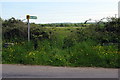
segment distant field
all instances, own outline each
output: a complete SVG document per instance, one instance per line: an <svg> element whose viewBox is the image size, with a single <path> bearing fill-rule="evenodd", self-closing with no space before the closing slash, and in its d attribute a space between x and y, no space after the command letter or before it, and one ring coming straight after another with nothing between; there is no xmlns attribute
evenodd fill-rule
<svg viewBox="0 0 120 80"><path fill-rule="evenodd" d="M44 28L48 28L52 29L50 28L54 29L52 28L61 29L75 29L79 28L77 29L85 28L87 27L46 27Z"/></svg>
<svg viewBox="0 0 120 80"><path fill-rule="evenodd" d="M56 35L58 35L58 38L63 39L63 38L68 36L69 35L73 32L78 30L86 28L87 27L45 27L45 28L50 30L54 32L55 32Z"/></svg>

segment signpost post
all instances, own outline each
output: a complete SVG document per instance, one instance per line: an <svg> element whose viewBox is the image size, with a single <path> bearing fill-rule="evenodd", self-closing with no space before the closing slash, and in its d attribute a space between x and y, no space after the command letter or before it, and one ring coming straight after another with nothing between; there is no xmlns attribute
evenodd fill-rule
<svg viewBox="0 0 120 80"><path fill-rule="evenodd" d="M28 24L28 43L30 40L30 26L29 19L37 19L37 16L34 16L26 15L26 17Z"/></svg>

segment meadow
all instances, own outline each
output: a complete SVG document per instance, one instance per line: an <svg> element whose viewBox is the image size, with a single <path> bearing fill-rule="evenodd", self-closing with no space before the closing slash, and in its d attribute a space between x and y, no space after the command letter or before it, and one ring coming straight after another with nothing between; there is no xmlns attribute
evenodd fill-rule
<svg viewBox="0 0 120 80"><path fill-rule="evenodd" d="M42 65L61 66L81 67L96 67L115 68L119 68L120 66L119 62L120 60L120 55L118 41L119 43L119 38L117 34L117 33L119 28L113 25L117 25L113 23L115 21L111 21L111 22L106 23L102 26L98 24L92 24L85 27L72 26L70 27L39 27L39 25L35 24L31 24L31 40L29 43L27 40L27 36L25 31L27 30L27 27L23 27L24 23L17 23L17 27L15 26L11 28L7 27L3 27L3 44L2 57L2 63L5 64L19 64ZM9 45L5 46L4 44L9 42L10 43L14 43L14 45ZM23 24L21 29L21 25L18 24ZM3 23L3 26L5 25L4 21ZM8 27L10 25L9 23Z"/></svg>

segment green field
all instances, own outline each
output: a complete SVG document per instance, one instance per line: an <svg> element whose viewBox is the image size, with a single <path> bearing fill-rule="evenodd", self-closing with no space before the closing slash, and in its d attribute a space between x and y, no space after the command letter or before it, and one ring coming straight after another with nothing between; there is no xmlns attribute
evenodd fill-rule
<svg viewBox="0 0 120 80"><path fill-rule="evenodd" d="M70 33L74 32L78 29L82 29L86 27L45 27L45 29L47 29L51 30L56 34L57 34L59 39L63 39L63 38L68 36Z"/></svg>

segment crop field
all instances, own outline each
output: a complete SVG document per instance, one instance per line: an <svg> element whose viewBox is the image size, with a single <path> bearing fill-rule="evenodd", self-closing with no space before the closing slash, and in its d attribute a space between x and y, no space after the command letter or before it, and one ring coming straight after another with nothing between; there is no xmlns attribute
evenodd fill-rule
<svg viewBox="0 0 120 80"><path fill-rule="evenodd" d="M120 28L115 26L114 21L110 22L107 23L102 26L98 24L99 25L89 25L86 27L47 27L40 27L39 25L31 23L31 33L30 35L31 39L28 43L27 38L27 28L25 24L16 20L17 23L13 24L14 23L8 25L9 24L7 22L3 23L3 40L2 63L5 64L22 64L41 65L61 66L84 67L100 67L119 68L120 66L119 62L120 60L119 41L120 40L117 34L118 34L120 29L118 29ZM10 26L6 28L6 25Z"/></svg>

